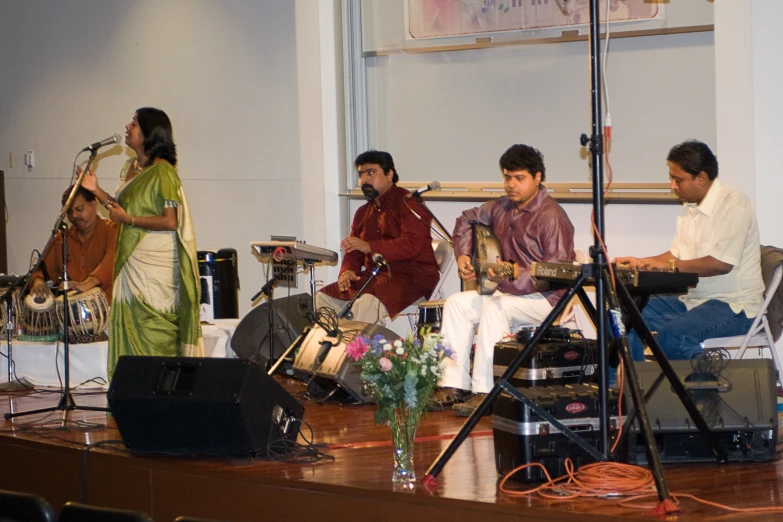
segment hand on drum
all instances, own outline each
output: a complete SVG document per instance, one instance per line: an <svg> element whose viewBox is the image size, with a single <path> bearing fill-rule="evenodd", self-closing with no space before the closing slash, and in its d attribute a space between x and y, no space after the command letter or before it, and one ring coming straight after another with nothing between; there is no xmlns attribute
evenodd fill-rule
<svg viewBox="0 0 783 522"><path fill-rule="evenodd" d="M52 298L53 296L51 289L44 283L43 279L36 278L32 284L30 290L30 294L38 301L42 302L49 298Z"/></svg>
<svg viewBox="0 0 783 522"><path fill-rule="evenodd" d="M69 281L69 291L73 291L77 293L82 293L95 287L99 285L100 281L94 276L90 276L87 280L78 282Z"/></svg>
<svg viewBox="0 0 783 522"><path fill-rule="evenodd" d="M460 279L468 281L477 279L476 278L475 270L470 261L470 257L466 255L462 255L457 259L458 272Z"/></svg>

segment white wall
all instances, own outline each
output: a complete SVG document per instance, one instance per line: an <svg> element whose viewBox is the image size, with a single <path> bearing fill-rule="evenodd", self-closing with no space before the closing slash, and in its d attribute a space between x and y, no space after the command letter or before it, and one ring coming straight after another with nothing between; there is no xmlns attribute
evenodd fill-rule
<svg viewBox="0 0 783 522"><path fill-rule="evenodd" d="M268 239L271 234L302 236L295 23L293 2L182 0L34 0L28 1L0 0L0 168L5 170L8 211L9 272L25 273L32 248L43 248L58 209L60 195L68 183L73 156L86 145L123 130L136 108L149 105L164 109L172 119L179 156L179 171L190 203L200 249L236 248L239 253L241 314L250 310L249 298L264 283L260 265L250 253L249 241ZM127 154L124 147L116 146L99 154L98 175L105 188L114 190L118 171ZM37 163L31 171L21 165L24 150L34 149ZM15 153L15 168L8 168L8 152Z"/></svg>

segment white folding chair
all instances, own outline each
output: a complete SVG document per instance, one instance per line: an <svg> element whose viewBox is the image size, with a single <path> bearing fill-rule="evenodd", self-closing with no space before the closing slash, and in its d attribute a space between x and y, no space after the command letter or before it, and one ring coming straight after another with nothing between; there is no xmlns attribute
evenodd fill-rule
<svg viewBox="0 0 783 522"><path fill-rule="evenodd" d="M777 290L783 277L783 265L778 265L774 270L773 274L766 288L764 301L761 310L753 322L747 334L738 336L708 339L701 343L702 349L717 348L738 348L737 359L742 358L748 348L757 348L761 351L765 348L769 348L778 374L778 380L783 379L783 372L775 345L775 340L772 335L766 313L767 309Z"/></svg>
<svg viewBox="0 0 783 522"><path fill-rule="evenodd" d="M555 323L565 327L571 327L584 332L595 327L590 322L585 313L580 313L583 309L578 296L574 296L570 301ZM575 263L583 264L590 263L591 259L585 251L579 249L575 249ZM586 322L591 324L585 324Z"/></svg>
<svg viewBox="0 0 783 522"><path fill-rule="evenodd" d="M404 315L408 317L411 329L415 328L418 317L419 308L418 307L422 302L440 299L444 299L443 290L443 286L450 271L455 261L453 248L447 241L438 239L432 239L432 246L437 264L439 268L440 276L439 280L429 299L421 298L401 311L399 315Z"/></svg>

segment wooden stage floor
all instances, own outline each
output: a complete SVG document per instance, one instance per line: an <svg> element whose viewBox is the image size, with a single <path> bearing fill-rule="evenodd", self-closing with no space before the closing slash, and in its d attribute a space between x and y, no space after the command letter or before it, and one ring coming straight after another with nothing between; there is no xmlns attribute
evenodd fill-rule
<svg viewBox="0 0 783 522"><path fill-rule="evenodd" d="M112 417L100 412L70 411L66 429L59 427L62 413L27 416L0 423L0 488L42 494L57 509L67 501L80 499L92 504L147 512L158 522L169 522L178 516L186 515L230 521L393 521L579 521L656 519L647 511L617 506L617 499L595 499L564 503L524 497L507 497L498 492L490 418L485 417L442 471L439 488L433 492L419 486L415 492L393 492L391 448L387 429L373 424L373 407L305 402L305 419L313 428L314 438L334 460L310 464L294 464L265 460L233 460L132 456L119 445L93 447L84 461L86 445L121 438ZM783 461L747 464L691 464L665 468L671 492L691 493L702 498L740 508L783 506ZM448 412L431 412L421 423L415 447L416 472L421 477L463 422ZM681 514L668 520L783 520L783 514L733 514L683 499ZM0 412L24 411L56 405L61 394L36 391L0 394ZM96 392L73 395L80 406L105 406L105 394ZM302 388L297 382L285 380L284 385L298 397Z"/></svg>

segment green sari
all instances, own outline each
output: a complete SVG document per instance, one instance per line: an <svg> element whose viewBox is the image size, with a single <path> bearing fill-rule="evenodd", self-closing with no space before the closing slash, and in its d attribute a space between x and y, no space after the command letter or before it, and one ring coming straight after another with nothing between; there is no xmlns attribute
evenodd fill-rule
<svg viewBox="0 0 783 522"><path fill-rule="evenodd" d="M119 225L114 271L114 287L110 315L108 373L110 380L120 355L205 356L199 318L200 290L195 235L186 199L176 169L166 161L159 160L126 183L126 176L133 163L131 159L123 169L117 196L118 203L131 216L162 216L165 207L177 208L178 227L176 231L150 231L126 225Z"/></svg>

